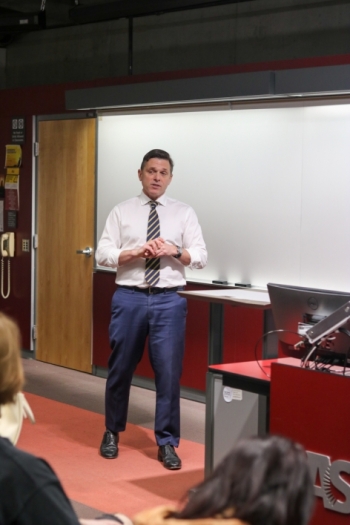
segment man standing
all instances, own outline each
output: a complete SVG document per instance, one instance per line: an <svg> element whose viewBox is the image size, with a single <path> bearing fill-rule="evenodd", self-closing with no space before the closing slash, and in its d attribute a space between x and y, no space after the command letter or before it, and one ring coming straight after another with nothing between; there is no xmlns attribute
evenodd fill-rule
<svg viewBox="0 0 350 525"><path fill-rule="evenodd" d="M150 361L155 375L156 396L155 435L158 446L158 459L168 469L181 469L181 461L173 448L178 446L180 437L180 380L183 362L187 301L176 293L185 285L185 266L192 268L203 268L207 261L207 252L196 214L190 206L164 195L173 177L173 162L169 154L156 148L145 155L138 173L143 190L139 196L120 203L110 213L96 251L96 260L99 265L117 268L116 282L119 286L113 296L111 319L109 330L111 353L108 363L105 404L106 414L106 428L100 448L101 455L109 460L118 456L119 432L125 431L131 381L136 367L142 356L147 336Z"/></svg>

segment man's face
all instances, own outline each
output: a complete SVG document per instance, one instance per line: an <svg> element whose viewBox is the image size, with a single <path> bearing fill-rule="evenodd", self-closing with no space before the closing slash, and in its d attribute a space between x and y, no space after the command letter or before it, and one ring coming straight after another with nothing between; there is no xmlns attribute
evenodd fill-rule
<svg viewBox="0 0 350 525"><path fill-rule="evenodd" d="M139 181L141 181L144 193L151 199L155 200L164 194L172 179L171 167L169 161L164 159L152 158L144 165L143 169L138 170Z"/></svg>

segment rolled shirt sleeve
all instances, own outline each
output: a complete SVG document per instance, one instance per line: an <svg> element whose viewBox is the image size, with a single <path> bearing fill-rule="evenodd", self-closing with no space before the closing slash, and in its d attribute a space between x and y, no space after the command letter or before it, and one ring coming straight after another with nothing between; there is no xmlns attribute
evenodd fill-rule
<svg viewBox="0 0 350 525"><path fill-rule="evenodd" d="M189 252L191 259L190 266L189 264L188 268L193 269L201 269L205 267L207 263L207 251L205 243L203 237L201 228L199 224L197 216L193 209L189 207L188 210L188 217L186 223L185 229L183 235L183 247Z"/></svg>
<svg viewBox="0 0 350 525"><path fill-rule="evenodd" d="M95 255L95 258L98 265L113 268L117 268L120 254L122 250L121 246L120 223L120 213L117 206L113 208L108 217L101 237L99 241Z"/></svg>

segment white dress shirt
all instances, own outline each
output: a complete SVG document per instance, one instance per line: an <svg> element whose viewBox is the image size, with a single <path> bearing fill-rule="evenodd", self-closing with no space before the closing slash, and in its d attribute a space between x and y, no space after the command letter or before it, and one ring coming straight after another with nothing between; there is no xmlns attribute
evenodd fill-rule
<svg viewBox="0 0 350 525"><path fill-rule="evenodd" d="M96 260L98 265L117 269L116 282L121 285L144 287L148 286L145 280L145 259L138 258L127 264L119 266L118 262L120 253L125 250L131 250L142 246L146 243L148 218L150 210L149 199L143 192L138 197L134 197L115 206L108 216L103 232L96 251ZM207 252L202 233L196 214L190 206L168 197L164 194L157 200L158 204L157 208L160 224L160 236L168 243L184 248L189 252L191 259L189 268L202 269L207 263ZM185 267L180 261L171 256L160 257L160 277L157 287L172 287L185 285Z"/></svg>

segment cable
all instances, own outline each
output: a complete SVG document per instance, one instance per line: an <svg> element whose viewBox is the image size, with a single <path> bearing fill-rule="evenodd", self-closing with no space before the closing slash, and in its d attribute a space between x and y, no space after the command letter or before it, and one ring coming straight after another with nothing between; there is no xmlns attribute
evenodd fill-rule
<svg viewBox="0 0 350 525"><path fill-rule="evenodd" d="M296 335L299 337L301 335L296 332L288 330L281 329L275 330L274 330L267 332L260 337L257 341L255 345L254 351L255 359L259 367L265 375L269 378L272 376L268 375L260 363L257 354L257 348L259 343L266 337L273 334L278 333L288 333ZM293 346L295 347L304 343L304 341L300 341Z"/></svg>
<svg viewBox="0 0 350 525"><path fill-rule="evenodd" d="M309 361L309 359L314 352L318 346L319 345L314 345L309 352L306 357L301 359L301 367L304 368L311 368L308 361ZM317 366L317 364L314 360L315 366Z"/></svg>
<svg viewBox="0 0 350 525"><path fill-rule="evenodd" d="M313 353L318 350L321 343L326 343L334 341L334 332L332 332L312 347L306 356L301 357L301 367L311 369L309 370L327 371L335 373L340 373L343 375L349 375L350 371L346 374L348 360L350 357L350 346L346 354L344 354L343 369L342 371L331 370L334 365L332 362L322 363L320 356L316 354L315 359L311 362L313 365L312 367L309 360ZM300 338L300 334L289 330L279 329L267 332L260 337L255 344L254 353L255 359L262 372L270 379L271 377L265 370L262 365L261 365L257 355L257 347L260 342L270 335L278 333L288 333L296 335ZM306 350L310 345L303 339L293 345L295 350L296 350L303 345ZM343 329L338 330L350 337L350 331ZM327 349L331 352L330 348Z"/></svg>
<svg viewBox="0 0 350 525"><path fill-rule="evenodd" d="M336 332L332 332L322 339L315 345L312 348L304 360L304 368L307 368L324 372L330 372L343 375L344 376L349 375L350 371L348 370L350 346L346 353L339 354L333 353L332 348L333 342L336 338ZM309 359L314 351L317 351L311 368ZM343 329L338 330L350 337L350 331ZM333 366L341 366L343 370L334 370ZM322 355L322 351L326 351L326 355Z"/></svg>
<svg viewBox="0 0 350 525"><path fill-rule="evenodd" d="M10 259L7 260L8 268L8 274L7 281L8 279L7 286L7 293L5 296L4 291L4 259L2 256L1 263L1 294L4 299L6 299L9 297L10 293Z"/></svg>

